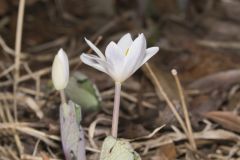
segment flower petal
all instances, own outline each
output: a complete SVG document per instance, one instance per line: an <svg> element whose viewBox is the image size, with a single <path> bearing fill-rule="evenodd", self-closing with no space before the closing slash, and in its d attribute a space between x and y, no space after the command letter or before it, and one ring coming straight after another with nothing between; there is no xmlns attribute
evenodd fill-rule
<svg viewBox="0 0 240 160"><path fill-rule="evenodd" d="M58 52L58 55L60 59L62 62L63 65L64 63L64 68L65 74L68 78L69 76L69 64L67 55L65 51L61 48Z"/></svg>
<svg viewBox="0 0 240 160"><path fill-rule="evenodd" d="M118 42L117 45L121 50L121 53L125 55L125 54L131 45L133 41L130 34L128 33L123 36L122 37Z"/></svg>
<svg viewBox="0 0 240 160"><path fill-rule="evenodd" d="M93 55L89 55L89 54L84 53L82 54L81 54L80 58L82 61L84 63L98 70L108 74L107 67L108 69L108 64L104 61L98 57Z"/></svg>
<svg viewBox="0 0 240 160"><path fill-rule="evenodd" d="M90 41L86 38L85 39L86 43L90 46L92 50L96 52L99 57L103 60L105 60L105 57L103 53Z"/></svg>
<svg viewBox="0 0 240 160"><path fill-rule="evenodd" d="M125 67L125 73L129 75L127 76L131 76L138 68L145 56L146 44L146 40L143 34L140 34L134 41L129 49L129 52L127 56L126 57L125 64L124 69Z"/></svg>
<svg viewBox="0 0 240 160"><path fill-rule="evenodd" d="M121 69L124 61L124 59L126 56L122 54L121 53L119 48L116 43L112 41L113 42L110 42L106 48L105 54L106 56L107 61L112 64L112 65L116 70L117 72L117 69Z"/></svg>
<svg viewBox="0 0 240 160"><path fill-rule="evenodd" d="M147 49L146 50L146 54L141 64L141 66L145 63L153 56L159 51L159 47L151 47Z"/></svg>
<svg viewBox="0 0 240 160"><path fill-rule="evenodd" d="M105 53L107 61L111 66L111 70L109 70L109 74L110 73L112 78L116 81L119 81L123 78L121 78L124 73L123 67L125 60L126 56L125 55L121 53L121 51L115 42L110 42L106 49Z"/></svg>

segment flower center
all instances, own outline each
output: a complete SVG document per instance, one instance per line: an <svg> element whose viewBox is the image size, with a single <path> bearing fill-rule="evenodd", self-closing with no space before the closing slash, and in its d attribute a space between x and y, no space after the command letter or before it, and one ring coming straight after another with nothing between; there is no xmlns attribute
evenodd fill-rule
<svg viewBox="0 0 240 160"><path fill-rule="evenodd" d="M127 56L129 52L129 47L125 52L125 56Z"/></svg>

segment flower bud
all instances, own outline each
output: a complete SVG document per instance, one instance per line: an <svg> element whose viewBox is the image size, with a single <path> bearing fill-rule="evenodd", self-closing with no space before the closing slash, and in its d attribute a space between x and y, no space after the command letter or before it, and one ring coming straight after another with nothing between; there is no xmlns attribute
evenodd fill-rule
<svg viewBox="0 0 240 160"><path fill-rule="evenodd" d="M61 90L65 88L67 86L69 77L69 65L68 58L64 50L62 49L60 49L54 59L52 67L52 78L53 84L56 89L57 90Z"/></svg>

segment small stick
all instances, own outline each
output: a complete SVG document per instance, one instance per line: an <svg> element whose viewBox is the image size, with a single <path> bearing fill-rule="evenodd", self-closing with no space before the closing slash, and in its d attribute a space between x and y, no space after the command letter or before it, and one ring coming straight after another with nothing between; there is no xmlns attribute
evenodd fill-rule
<svg viewBox="0 0 240 160"><path fill-rule="evenodd" d="M0 34L0 45L5 52L13 56L15 56L15 51L7 45L5 41L4 40Z"/></svg>
<svg viewBox="0 0 240 160"><path fill-rule="evenodd" d="M19 5L18 15L17 24L16 36L15 49L15 67L14 84L14 115L16 122L18 118L17 115L17 100L16 96L18 84L19 75L20 65L21 47L22 38L22 34L23 22L24 16L25 0L20 0Z"/></svg>
<svg viewBox="0 0 240 160"><path fill-rule="evenodd" d="M181 104L182 106L185 119L185 121L189 134L189 140L193 149L193 150L197 150L197 148L194 138L192 129L191 124L189 117L189 113L188 112L186 103L184 95L182 86L179 79L177 75L177 71L178 70L174 69L173 68L171 72L176 82L180 98Z"/></svg>
<svg viewBox="0 0 240 160"><path fill-rule="evenodd" d="M0 74L0 78L6 75L10 72L14 70L15 69L15 65L14 64L12 65L6 69Z"/></svg>
<svg viewBox="0 0 240 160"><path fill-rule="evenodd" d="M36 78L36 93L35 97L37 101L39 101L41 89L41 78L42 77L38 76Z"/></svg>
<svg viewBox="0 0 240 160"><path fill-rule="evenodd" d="M19 76L20 64L21 50L22 34L23 22L24 16L25 0L20 0L19 3L18 17L17 22L16 38L15 47L15 66L14 83L13 87L14 97L14 117L16 122L18 121L17 108L17 100L16 93L17 95L18 82ZM17 133L15 131L14 137L16 141L16 142L19 152L20 156L23 152L23 147L21 143L20 139Z"/></svg>
<svg viewBox="0 0 240 160"><path fill-rule="evenodd" d="M115 84L115 89L114 104L113 112L112 125L112 131L111 133L114 138L117 138L118 128L119 115L120 101L121 85L121 83L117 82Z"/></svg>
<svg viewBox="0 0 240 160"><path fill-rule="evenodd" d="M38 139L35 145L34 150L32 156L35 156L37 152L39 144L41 141L42 140Z"/></svg>
<svg viewBox="0 0 240 160"><path fill-rule="evenodd" d="M188 136L188 131L185 124L183 120L177 111L175 107L172 102L171 102L169 98L165 92L156 76L152 70L148 63L145 64L147 69L152 77L156 84L158 89L164 98L168 105L178 121L186 135Z"/></svg>

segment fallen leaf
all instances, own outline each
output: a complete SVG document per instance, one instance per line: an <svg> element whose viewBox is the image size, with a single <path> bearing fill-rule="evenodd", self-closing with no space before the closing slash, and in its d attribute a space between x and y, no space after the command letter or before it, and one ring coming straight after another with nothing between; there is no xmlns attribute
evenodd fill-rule
<svg viewBox="0 0 240 160"><path fill-rule="evenodd" d="M149 134L149 131L146 130L143 126L144 125L138 124L133 124L131 123L125 126L127 127L124 127L124 130L122 134L120 135L123 137L129 138L130 139L138 137L141 137Z"/></svg>
<svg viewBox="0 0 240 160"><path fill-rule="evenodd" d="M189 150L186 152L185 159L188 160L209 160L209 159L205 154L200 152L201 151L193 151Z"/></svg>
<svg viewBox="0 0 240 160"><path fill-rule="evenodd" d="M189 103L190 109L189 109L191 117L191 124L192 124L194 128L199 129L201 128L200 122L204 119L204 117L203 115L208 112L215 111L219 109L224 99L225 98L218 98L221 96L218 94L216 95L209 95L211 96L205 95L200 95L196 97L193 97L192 101Z"/></svg>
<svg viewBox="0 0 240 160"><path fill-rule="evenodd" d="M240 79L240 70L238 69L234 69L232 70L224 71L212 74L199 79L190 84L189 87L191 89L197 89L204 92L212 90L219 88L226 89L237 83L239 83Z"/></svg>
<svg viewBox="0 0 240 160"><path fill-rule="evenodd" d="M177 157L176 147L175 147L174 143L170 143L159 147L158 152L157 150L157 155L156 157L160 158L155 160L175 160Z"/></svg>
<svg viewBox="0 0 240 160"><path fill-rule="evenodd" d="M209 119L221 125L222 127L230 130L233 131L240 133L240 117L239 115L235 115L233 112L223 111L215 111L206 113L205 114L204 116Z"/></svg>

